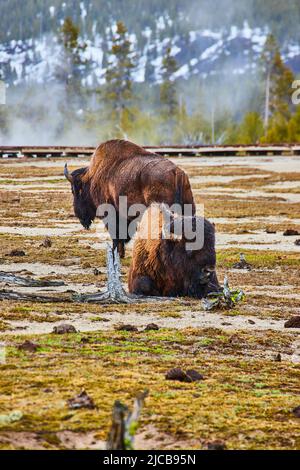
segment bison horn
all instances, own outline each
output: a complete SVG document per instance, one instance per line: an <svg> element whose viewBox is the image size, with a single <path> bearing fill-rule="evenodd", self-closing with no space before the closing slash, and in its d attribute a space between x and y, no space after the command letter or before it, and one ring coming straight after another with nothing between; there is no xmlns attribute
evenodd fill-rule
<svg viewBox="0 0 300 470"><path fill-rule="evenodd" d="M69 182L72 183L73 181L72 176L69 172L68 167L66 162L64 169L64 175Z"/></svg>

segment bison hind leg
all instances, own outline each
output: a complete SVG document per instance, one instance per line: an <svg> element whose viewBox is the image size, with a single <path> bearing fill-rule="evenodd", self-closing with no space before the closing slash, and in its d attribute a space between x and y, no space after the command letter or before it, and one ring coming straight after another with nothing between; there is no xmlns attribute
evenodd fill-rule
<svg viewBox="0 0 300 470"><path fill-rule="evenodd" d="M131 292L132 293L136 295L145 296L159 296L160 294L155 284L151 278L147 276L143 276L136 278L133 282Z"/></svg>

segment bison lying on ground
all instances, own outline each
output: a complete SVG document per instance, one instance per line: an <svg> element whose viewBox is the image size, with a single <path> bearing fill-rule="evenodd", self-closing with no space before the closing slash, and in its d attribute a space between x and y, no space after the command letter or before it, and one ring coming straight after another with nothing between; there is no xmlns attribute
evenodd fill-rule
<svg viewBox="0 0 300 470"><path fill-rule="evenodd" d="M128 282L129 292L137 295L175 297L185 297L205 298L209 292L217 292L220 288L216 273L215 232L214 225L204 218L194 217L190 218L172 214L170 222L166 222L166 215L170 216L164 205L150 207L144 214L137 232L134 247ZM203 228L203 247L195 250L189 250L188 240L184 236L180 237L174 235L175 226L179 224L184 227L189 219L194 231L196 223ZM159 234L158 238L153 240L153 231ZM149 220L152 228L149 231Z"/></svg>
<svg viewBox="0 0 300 470"><path fill-rule="evenodd" d="M154 202L164 202L169 205L176 203L181 205L188 204L192 205L192 212L195 213L195 208L189 180L186 174L174 164L165 158L150 152L130 142L121 140L111 140L98 146L91 160L89 167L79 169L74 171L70 174L66 164L65 169L65 176L71 182L74 199L74 211L83 226L88 229L96 216L97 208L102 204L112 204L117 212L117 220L116 233L110 233L113 240L114 248L118 248L119 255L123 258L125 243L130 240L130 236L121 239L119 231L119 196L128 196L128 207L134 204L142 204L147 207ZM121 217L124 217L127 228L135 217L129 217L127 213Z"/></svg>

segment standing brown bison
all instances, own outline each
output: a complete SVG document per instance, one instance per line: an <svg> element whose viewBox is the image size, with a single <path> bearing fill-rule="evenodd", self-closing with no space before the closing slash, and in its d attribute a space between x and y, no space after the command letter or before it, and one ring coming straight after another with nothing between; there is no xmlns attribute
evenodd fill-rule
<svg viewBox="0 0 300 470"><path fill-rule="evenodd" d="M187 204L192 205L192 213L196 212L189 180L186 174L174 164L165 158L151 152L131 142L122 140L112 140L101 144L96 149L88 167L75 170L70 174L66 164L64 174L71 184L74 198L74 211L83 226L88 229L96 217L99 206L105 204L110 204L116 209L116 232L110 234L113 240L113 247L118 249L120 256L124 257L124 246L130 239L130 235L120 237L119 222L123 219L127 227L136 218L127 214L119 214L120 204L120 196L127 196L128 208L134 204L142 204L147 207L154 202L164 202L169 205L176 203L182 205ZM108 225L107 229L111 232Z"/></svg>
<svg viewBox="0 0 300 470"><path fill-rule="evenodd" d="M185 297L205 298L209 292L217 292L220 288L216 273L215 230L214 225L204 218L194 216L189 218L170 214L163 205L156 205L148 209L144 214L137 232L134 247L128 282L129 292L133 294L147 296ZM201 244L195 249L190 249L191 238L187 239L184 234L184 226L189 223L196 234L196 225L201 228ZM183 236L175 236L176 226L182 226ZM166 223L166 214L168 219Z"/></svg>

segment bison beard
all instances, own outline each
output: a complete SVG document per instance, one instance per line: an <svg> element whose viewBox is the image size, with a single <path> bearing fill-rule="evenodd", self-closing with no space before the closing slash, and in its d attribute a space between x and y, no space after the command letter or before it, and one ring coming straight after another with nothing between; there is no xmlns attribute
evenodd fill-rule
<svg viewBox="0 0 300 470"><path fill-rule="evenodd" d="M70 174L65 166L65 177L71 182L74 199L74 212L85 228L89 228L96 215L97 208L102 204L112 204L117 211L117 221L119 216L119 196L128 196L128 207L134 204L142 204L147 207L154 202L163 202L169 205L176 203L181 205L188 204L192 205L192 210L195 214L195 206L189 180L186 174L174 164L165 158L148 151L130 142L121 140L111 140L98 146L91 160L89 167L77 170ZM112 236L114 247L118 247L118 251L121 257L124 257L124 245L131 239L120 240L117 233L116 237ZM127 227L135 217L130 218L126 216Z"/></svg>
<svg viewBox="0 0 300 470"><path fill-rule="evenodd" d="M147 219L150 209L144 214L140 224L133 250L133 255L129 275L128 285L130 293L138 295L149 296L205 298L210 292L217 292L220 288L215 269L216 260L215 245L215 228L207 219L202 219L204 226L204 245L200 250L186 251L186 240L177 238L163 239L162 232L164 221L164 210L160 205L157 209L150 213L154 217L159 225L159 239L151 239L146 233ZM183 225L186 218L180 216Z"/></svg>

